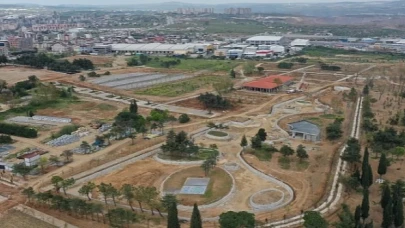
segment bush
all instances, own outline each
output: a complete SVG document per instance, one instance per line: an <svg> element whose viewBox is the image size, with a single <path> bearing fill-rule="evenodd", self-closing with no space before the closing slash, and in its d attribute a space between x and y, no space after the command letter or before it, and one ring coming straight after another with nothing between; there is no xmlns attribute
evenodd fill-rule
<svg viewBox="0 0 405 228"><path fill-rule="evenodd" d="M343 120L337 118L333 123L329 124L326 128L327 139L329 140L333 140L338 139L341 137L342 137L343 131L341 129L342 122Z"/></svg>
<svg viewBox="0 0 405 228"><path fill-rule="evenodd" d="M91 72L90 72L87 74L89 78L90 77L100 77L100 75L93 71Z"/></svg>
<svg viewBox="0 0 405 228"><path fill-rule="evenodd" d="M37 136L37 130L33 128L26 126L18 125L14 124L0 123L0 133L11 135L19 136L29 138L36 138Z"/></svg>
<svg viewBox="0 0 405 228"><path fill-rule="evenodd" d="M12 139L9 135L0 135L0 144L7 144L12 143L13 140Z"/></svg>
<svg viewBox="0 0 405 228"><path fill-rule="evenodd" d="M68 135L75 131L80 127L76 125L66 125L68 126L64 126L58 133L54 134L52 134L52 138L57 138L63 135Z"/></svg>
<svg viewBox="0 0 405 228"><path fill-rule="evenodd" d="M322 62L321 67L322 70L335 71L340 71L341 69L342 68L338 66L323 64Z"/></svg>
<svg viewBox="0 0 405 228"><path fill-rule="evenodd" d="M188 115L187 114L184 114L180 115L178 119L179 119L179 123L186 123L190 121L190 119Z"/></svg>
<svg viewBox="0 0 405 228"><path fill-rule="evenodd" d="M280 62L277 67L281 69L290 69L292 68L294 64L289 62Z"/></svg>
<svg viewBox="0 0 405 228"><path fill-rule="evenodd" d="M207 109L228 109L232 107L229 101L221 96L220 95L216 95L206 92L208 93L202 94L198 97L198 99L201 103L202 102Z"/></svg>

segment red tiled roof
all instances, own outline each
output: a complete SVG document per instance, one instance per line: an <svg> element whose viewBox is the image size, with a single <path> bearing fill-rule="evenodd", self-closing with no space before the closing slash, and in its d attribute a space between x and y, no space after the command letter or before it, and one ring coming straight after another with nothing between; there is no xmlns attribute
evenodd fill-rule
<svg viewBox="0 0 405 228"><path fill-rule="evenodd" d="M26 159L27 157L27 159L32 158L40 154L36 153L38 152L33 152L31 153L25 154L19 157L22 159Z"/></svg>
<svg viewBox="0 0 405 228"><path fill-rule="evenodd" d="M293 77L287 76L271 75L273 76L270 76L263 78L250 82L243 84L244 87L250 87L264 89L273 89L278 87L280 85L278 85L273 81L277 78L281 80L283 84L292 80L293 80Z"/></svg>

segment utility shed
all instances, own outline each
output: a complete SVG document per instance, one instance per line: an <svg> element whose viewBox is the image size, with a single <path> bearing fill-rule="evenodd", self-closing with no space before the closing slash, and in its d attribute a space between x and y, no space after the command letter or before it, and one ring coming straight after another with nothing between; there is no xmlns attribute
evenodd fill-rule
<svg viewBox="0 0 405 228"><path fill-rule="evenodd" d="M311 141L313 142L320 141L320 128L315 124L305 120L300 121L291 123L288 124L289 130L290 133L293 138L301 138L304 140Z"/></svg>

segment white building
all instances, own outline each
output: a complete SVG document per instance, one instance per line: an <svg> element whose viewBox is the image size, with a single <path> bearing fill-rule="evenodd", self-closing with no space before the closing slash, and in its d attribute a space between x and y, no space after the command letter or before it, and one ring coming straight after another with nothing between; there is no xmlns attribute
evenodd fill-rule
<svg viewBox="0 0 405 228"><path fill-rule="evenodd" d="M199 52L205 52L208 50L214 49L211 44L196 44L192 43L182 44L163 44L159 43L137 44L129 44L125 43L123 44L112 44L110 49L114 52L119 53L128 53L135 54L139 53L151 55L172 55L189 54Z"/></svg>
<svg viewBox="0 0 405 228"><path fill-rule="evenodd" d="M310 46L310 41L306 39L295 39L295 40L291 42L290 46L293 47L305 47Z"/></svg>
<svg viewBox="0 0 405 228"><path fill-rule="evenodd" d="M250 45L256 45L254 46L261 45L265 45L280 44L282 41L283 37L281 36L255 36L246 40L246 44L247 43Z"/></svg>
<svg viewBox="0 0 405 228"><path fill-rule="evenodd" d="M63 44L57 43L51 46L51 48L52 52L57 53L64 53L69 51L69 50L68 46Z"/></svg>
<svg viewBox="0 0 405 228"><path fill-rule="evenodd" d="M36 165L40 159L41 156L38 153L34 152L33 152L31 153L26 154L20 157L24 159L24 161L25 165L29 167L32 166Z"/></svg>

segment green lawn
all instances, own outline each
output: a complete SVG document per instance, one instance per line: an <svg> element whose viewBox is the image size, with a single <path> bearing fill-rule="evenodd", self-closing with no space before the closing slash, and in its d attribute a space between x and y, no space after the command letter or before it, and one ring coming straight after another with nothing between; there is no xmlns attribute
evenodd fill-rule
<svg viewBox="0 0 405 228"><path fill-rule="evenodd" d="M228 135L229 134L219 131L209 131L208 134L211 135L218 137L224 137Z"/></svg>
<svg viewBox="0 0 405 228"><path fill-rule="evenodd" d="M214 83L223 81L227 77L215 76L200 76L189 79L180 81L161 84L147 88L143 89L136 90L134 94L145 95L157 96L174 97L179 96L188 93L192 92L201 88L206 87Z"/></svg>
<svg viewBox="0 0 405 228"><path fill-rule="evenodd" d="M230 71L230 70L238 65L238 61L226 60L201 59L180 59L181 63L170 67L171 68L190 71L206 70L213 71ZM159 58L154 58L146 64L147 66L157 68L163 68L165 67L160 64L165 61L170 61L177 60L177 58L163 57Z"/></svg>

